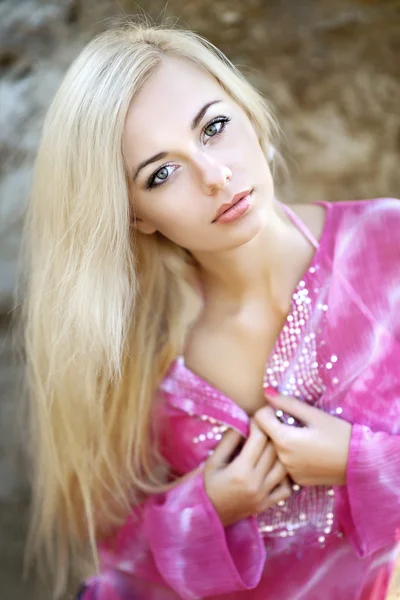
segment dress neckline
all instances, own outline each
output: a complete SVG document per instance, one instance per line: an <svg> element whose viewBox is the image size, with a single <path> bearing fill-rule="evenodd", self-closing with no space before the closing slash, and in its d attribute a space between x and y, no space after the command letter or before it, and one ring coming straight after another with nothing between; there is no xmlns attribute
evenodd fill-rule
<svg viewBox="0 0 400 600"><path fill-rule="evenodd" d="M286 205L280 202L280 204L292 221L314 247L315 251L313 256L309 264L294 288L291 300L291 306L286 319L292 315L295 295L306 286L311 275L315 278L318 268L326 243L330 226L332 208L331 203L323 201L317 201L314 204L324 207L326 212L324 224L319 241L300 218ZM235 408L235 412L240 419L248 422L250 418L246 411L239 406L234 400L212 384L205 378L187 366L183 355L178 355L172 363L172 369L177 366L187 374L189 375L192 382L200 384L203 388L205 387L216 397L224 403ZM277 337L273 346L271 353L266 362L264 372L265 374L270 363L271 358L275 352L283 335L283 327Z"/></svg>

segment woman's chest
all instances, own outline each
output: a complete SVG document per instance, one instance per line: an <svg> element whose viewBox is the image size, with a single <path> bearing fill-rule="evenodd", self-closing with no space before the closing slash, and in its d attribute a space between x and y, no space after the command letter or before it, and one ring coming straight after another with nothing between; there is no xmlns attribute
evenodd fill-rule
<svg viewBox="0 0 400 600"><path fill-rule="evenodd" d="M293 396L350 422L368 425L374 430L398 433L400 429L400 346L387 331L373 323L353 304L351 297L339 307L329 293L329 285L312 289L301 281L293 299L293 304L274 346L265 363L258 361L256 373L248 362L245 368L239 364L235 365L235 371L246 370L245 377L235 372L231 380L241 382L241 395L245 396L248 388L250 398L256 399L255 409L265 402L262 387L273 387L283 394ZM160 440L166 458L179 474L197 467L211 453L227 428L235 428L247 437L249 415L235 400L235 395L224 392L189 369L181 357L174 363L159 389ZM295 425L294 421L287 416L288 425ZM252 377L256 383L245 387Z"/></svg>
<svg viewBox="0 0 400 600"><path fill-rule="evenodd" d="M255 307L253 311L223 319L213 327L212 322L194 332L185 352L185 364L190 371L198 374L213 387L218 390L240 407L249 415L253 415L264 403L263 384L268 357L272 354L275 343L284 323L285 317L271 311L267 313Z"/></svg>
<svg viewBox="0 0 400 600"><path fill-rule="evenodd" d="M392 365L387 362L365 358L364 370L357 364L359 371L355 379L347 368L340 368L341 359L346 363L344 354L335 347L336 355L328 343L322 344L322 350L316 339L315 349L297 355L297 362L283 359L279 352L269 362L265 374L265 381L278 386L283 392L302 398L324 410L349 421L366 424L377 430L396 432L400 429L400 381ZM228 398L188 371L183 363L177 363L175 367L180 393L167 384L160 392L159 414L161 451L177 476L182 475L196 468L210 456L228 428L234 428L247 438L249 418L246 413ZM293 488L293 494L282 507L277 505L257 516L259 531L264 537L270 551L278 548L291 549L313 544L324 548L332 539L342 536L343 505L338 514L337 507L342 505L341 490L327 486ZM327 385L327 373L337 380L336 384ZM371 387L372 393L375 387L379 392L365 395L366 385ZM290 427L295 425L288 414L286 421ZM392 402L393 406L384 410Z"/></svg>
<svg viewBox="0 0 400 600"><path fill-rule="evenodd" d="M349 422L368 425L375 430L397 433L400 428L400 377L397 366L400 359L399 348L388 332L377 330L360 312L342 313L342 330L337 327L337 312L330 318L326 295L320 298L321 302L313 306L306 292L295 297L301 310L295 309L290 313L265 367L263 380L265 385L275 387L282 393L296 397ZM161 450L177 476L194 469L208 458L228 428L234 428L247 437L249 417L235 402L190 370L181 358L174 365L159 390L159 415ZM260 531L267 536L269 543L291 545L306 539L323 547L332 536L341 536L340 520L336 515L336 504L341 494L333 488L320 486L297 489L283 507L276 506L258 517ZM290 415L284 415L288 427L297 425ZM345 333L351 326L356 336L350 337Z"/></svg>
<svg viewBox="0 0 400 600"><path fill-rule="evenodd" d="M240 431L245 438L248 432L249 416L265 404L264 387L270 386L285 394L291 395L317 406L326 389L326 380L331 378L339 359L319 333L325 329L326 314L325 305L321 302L316 306L312 305L311 294L302 280L293 296L291 308L272 347L268 352L261 348L260 352L262 360L256 358L257 352L249 352L253 362L245 357L246 351L237 349L236 339L231 338L233 349L229 352L227 343L226 356L207 356L205 364L210 367L207 373L215 373L215 377L210 376L205 379L189 368L183 357L177 359L159 388L159 409L160 437L163 454L178 473L183 473L196 467L211 453L228 427ZM224 363L224 358L228 361L229 370ZM222 383L215 385L214 380Z"/></svg>

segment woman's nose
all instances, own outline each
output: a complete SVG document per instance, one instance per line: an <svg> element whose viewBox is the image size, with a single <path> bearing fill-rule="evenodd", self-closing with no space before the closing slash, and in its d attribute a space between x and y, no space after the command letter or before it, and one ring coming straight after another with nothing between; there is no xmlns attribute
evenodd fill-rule
<svg viewBox="0 0 400 600"><path fill-rule="evenodd" d="M202 156L200 159L198 156L197 164L203 189L206 194L210 195L224 188L230 181L232 177L232 173L228 166L207 156Z"/></svg>

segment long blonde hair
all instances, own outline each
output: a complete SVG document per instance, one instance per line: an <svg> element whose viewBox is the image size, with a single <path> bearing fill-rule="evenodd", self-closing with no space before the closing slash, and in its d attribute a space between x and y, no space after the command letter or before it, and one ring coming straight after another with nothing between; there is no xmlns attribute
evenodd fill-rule
<svg viewBox="0 0 400 600"><path fill-rule="evenodd" d="M174 357L180 352L186 329L182 315L190 290L186 275L191 263L188 254L158 234L149 237L135 233L121 143L126 114L132 100L166 55L186 57L213 75L228 94L246 111L256 130L265 154L277 127L265 101L218 49L191 31L128 21L98 35L80 54L69 69L48 111L38 152L31 197L27 213L23 246L27 278L24 312L25 346L30 402L30 451L33 468L33 497L30 554L43 553L52 572L57 574L56 595L64 589L71 555L79 556L84 547L97 565L96 542L104 527L120 523L133 505L145 494L157 492L165 482L165 469L155 448L151 417L156 387Z"/></svg>

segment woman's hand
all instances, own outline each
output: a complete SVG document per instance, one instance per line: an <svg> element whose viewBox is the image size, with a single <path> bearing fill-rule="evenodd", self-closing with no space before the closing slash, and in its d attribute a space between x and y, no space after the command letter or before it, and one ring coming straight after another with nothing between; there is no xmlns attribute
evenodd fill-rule
<svg viewBox="0 0 400 600"><path fill-rule="evenodd" d="M286 470L278 459L274 445L253 421L250 425L250 434L239 453L233 460L229 461L243 439L239 433L233 430L227 432L213 453L205 463L204 470L205 489L224 527L252 515L256 515L266 510L280 501L286 500L291 495L291 489L287 476Z"/></svg>
<svg viewBox="0 0 400 600"><path fill-rule="evenodd" d="M344 485L346 481L346 474L350 441L352 430L352 425L346 421L291 397L275 394L273 389L269 395L266 390L269 405L257 411L254 417L256 422L265 435L273 441L279 458L294 481L301 486L321 485ZM281 423L276 415L278 409L302 422L305 427L296 427Z"/></svg>

